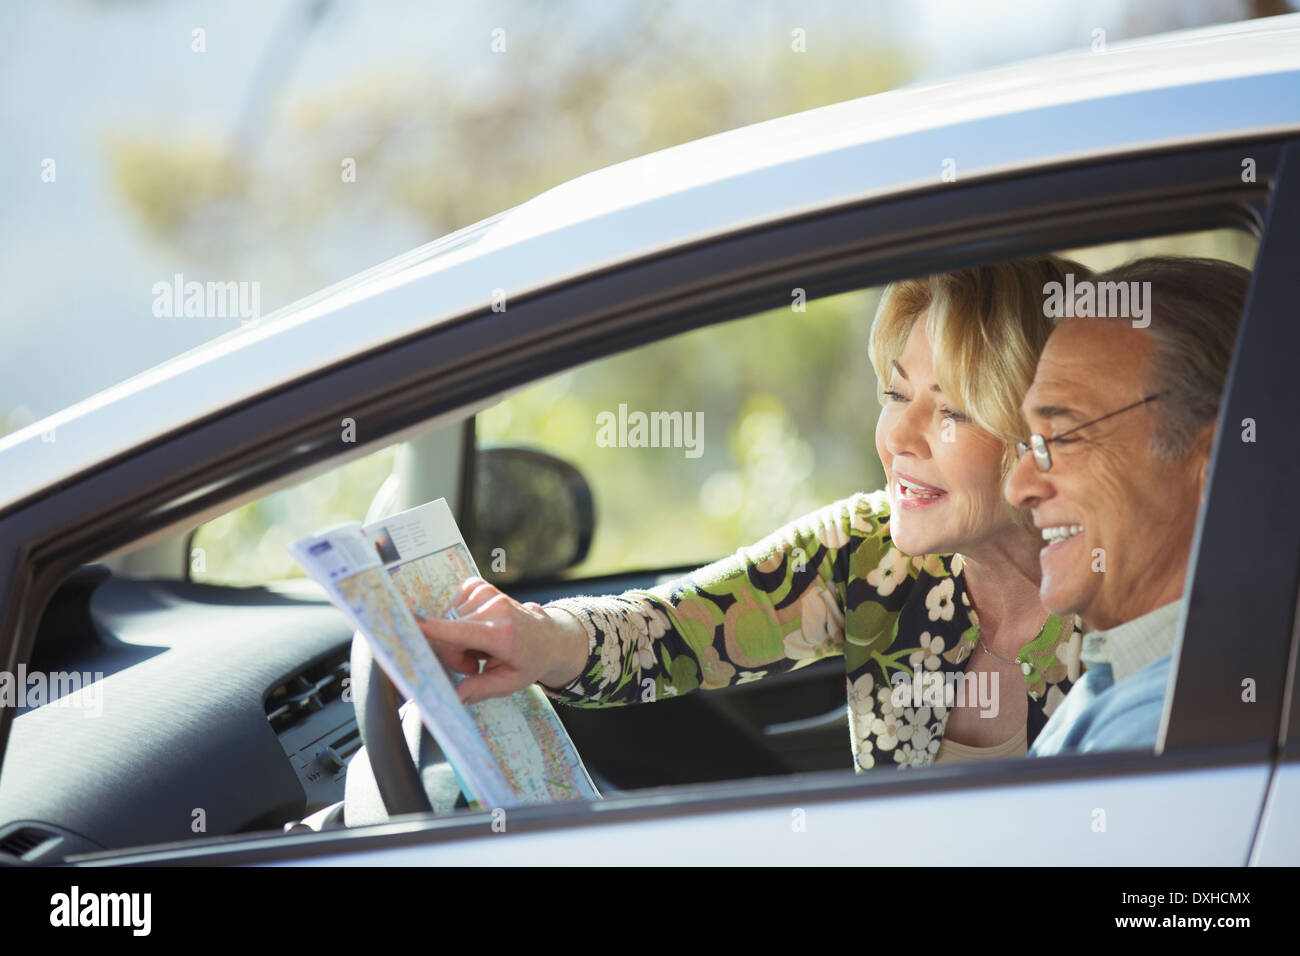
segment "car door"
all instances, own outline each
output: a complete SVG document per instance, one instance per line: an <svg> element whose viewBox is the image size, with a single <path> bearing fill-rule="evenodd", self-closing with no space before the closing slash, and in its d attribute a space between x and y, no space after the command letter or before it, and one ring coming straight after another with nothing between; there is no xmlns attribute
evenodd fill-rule
<svg viewBox="0 0 1300 956"><path fill-rule="evenodd" d="M1257 619L1228 623L1225 616L1203 638L1208 651L1220 657L1255 626L1290 635L1288 658L1280 672L1281 686L1270 681L1264 690L1282 702L1282 718L1277 724L1275 759L1266 801L1249 863L1260 866L1295 866L1300 859L1300 813L1296 812L1300 793L1300 619L1294 600L1289 611L1284 598L1295 595L1296 507L1286 507L1280 526L1274 524L1281 512L1268 506L1242 509L1231 530L1237 547L1248 547L1255 541L1277 539L1286 550L1263 584L1278 596ZM1268 410L1274 428L1286 429L1297 409L1286 357L1295 355L1298 342L1294 304L1300 289L1294 268L1300 248L1300 149L1295 144L1289 146L1284 170L1273 197L1267 247L1262 250L1247 314L1258 324L1249 341L1238 348L1243 353L1230 392L1224 420L1245 429L1255 422L1254 411L1280 399L1277 418ZM1222 494L1243 481L1262 480L1258 501L1287 501L1300 478L1300 456L1294 447L1281 448L1267 461L1251 460L1252 443L1244 441L1226 446L1238 455L1227 460L1219 478ZM1225 666L1220 691L1225 693L1234 676L1241 701L1235 716L1258 720L1261 733L1267 727L1270 714L1256 715L1250 708L1255 679L1243 671L1254 668ZM1206 591L1222 596L1238 593L1248 576L1241 571L1220 579L1221 565L1208 575ZM1206 533L1204 543L1210 547L1230 546L1225 535ZM1188 736L1220 730L1178 722Z"/></svg>
<svg viewBox="0 0 1300 956"><path fill-rule="evenodd" d="M1163 754L1101 754L902 773L798 775L617 795L598 806L540 807L511 812L510 840L493 840L476 814L395 832L350 831L85 857L88 861L329 862L545 862L564 857L649 862L709 858L736 861L947 862L1244 863L1250 852L1277 751L1298 581L1296 509L1271 508L1295 483L1295 457L1282 439L1245 443L1227 427L1219 433L1208 499L1199 523L1189 613L1167 709ZM441 328L229 415L216 426L206 425L80 483L76 499L59 494L3 518L4 531L27 543L23 569L33 582L26 599L39 606L40 585L98 546L90 534L139 535L188 480L210 489L236 480L235 436L271 431L296 457L245 456L261 477L332 453L316 435L339 414L327 397L348 385L349 404L382 435L466 405L509 386L678 332L774 307L799 286L812 297L958 266L1127 237L1227 225L1266 226L1228 393L1224 420L1255 419L1263 434L1281 434L1300 408L1284 387L1286 353L1295 354L1297 330L1284 319L1295 295L1297 149L1276 140L1199 147L1047 170L833 210L691 247L568 284L500 312ZM134 488L131 520L86 520L121 500L121 488ZM141 478L149 466L168 478L167 493ZM1241 181L1242 154L1256 163L1257 180ZM10 634L22 619L9 597ZM1254 682L1250 704L1241 695L1246 677ZM181 472L180 460L209 471ZM1242 496L1243 482L1261 493Z"/></svg>
<svg viewBox="0 0 1300 956"><path fill-rule="evenodd" d="M1287 722L1280 732L1281 741L1280 754L1269 783L1269 788L1257 835L1253 845L1250 860L1251 866L1295 866L1300 858L1300 814L1297 809L1300 792L1300 758L1297 754L1300 737L1300 697L1297 693L1297 648L1300 642L1294 642L1288 668L1289 684L1287 694L1289 705Z"/></svg>
<svg viewBox="0 0 1300 956"><path fill-rule="evenodd" d="M1273 770L1277 743L1285 739L1282 700L1294 673L1293 612L1300 573L1293 546L1300 536L1293 512L1280 526L1270 509L1241 502L1240 487L1259 480L1264 498L1284 497L1298 478L1297 459L1281 440L1263 454L1249 438L1265 420L1251 414L1285 389L1286 363L1279 360L1279 343L1300 344L1286 311L1297 290L1292 269L1300 217L1300 151L1290 149L1276 179L1225 404L1209 489L1197 537L1197 557L1189 574L1191 610L1177 650L1178 663L1166 704L1161 757L1133 754L1091 755L999 766L941 770L847 785L823 775L799 785L751 781L718 791L684 793L670 806L623 796L607 823L537 824L511 845L452 839L421 847L397 846L363 859L433 862L529 862L626 854L639 863L675 863L705 845L717 859L752 863L810 860L844 862L1047 863L1138 864L1160 862L1236 864L1255 862L1295 862L1300 856L1294 817L1287 807L1293 761ZM591 736L603 731L640 756L645 742L709 724L698 711L669 718L667 706L624 708L638 717L615 723L604 711L584 722L561 710L584 751L601 752ZM1256 564L1235 557L1270 535L1285 553L1261 578ZM609 580L610 590L648 583L649 576ZM1257 842L1255 836L1272 777L1269 811ZM1254 594L1248 611L1232 594ZM522 592L543 600L553 588ZM1269 409L1270 429L1286 422ZM565 583L585 593L594 590L580 581Z"/></svg>

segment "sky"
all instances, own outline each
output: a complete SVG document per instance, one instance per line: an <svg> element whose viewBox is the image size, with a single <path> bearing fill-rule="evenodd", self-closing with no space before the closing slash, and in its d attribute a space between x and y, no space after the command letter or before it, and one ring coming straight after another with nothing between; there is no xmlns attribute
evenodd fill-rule
<svg viewBox="0 0 1300 956"><path fill-rule="evenodd" d="M270 90L268 121L296 101L367 78L434 72L470 93L491 88L498 65L481 43L495 24L513 24L521 4L500 0L471 4L409 0L333 0L310 32L295 27L314 0L228 0L205 2L150 0L10 0L0 12L0 431L40 418L235 327L239 318L158 319L152 312L154 284L176 274L203 274L204 266L153 238L115 188L105 146L116 130L142 130L175 142L235 140L252 90ZM874 43L886 38L908 53L919 83L1087 44L1098 26L1115 39L1141 26L1152 0L983 0L874 0L785 3L716 0L664 8L683 44L705 40L742 63L748 50L796 23L814 39L827 33ZM261 293L262 314L432 239L424 222L392 212L305 238L310 248L269 250L286 268L269 269ZM548 63L601 38L611 19L626 14L629 0L573 2L571 18L541 48ZM1235 20L1240 5L1232 0L1168 3L1157 18L1163 28ZM205 51L192 50L195 28L204 29ZM54 160L54 182L41 179L50 158ZM311 268L291 268L296 257L311 261Z"/></svg>

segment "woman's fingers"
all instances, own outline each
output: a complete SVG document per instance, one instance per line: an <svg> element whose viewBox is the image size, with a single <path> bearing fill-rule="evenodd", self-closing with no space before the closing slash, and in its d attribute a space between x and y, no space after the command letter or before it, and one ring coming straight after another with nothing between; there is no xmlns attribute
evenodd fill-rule
<svg viewBox="0 0 1300 956"><path fill-rule="evenodd" d="M520 678L517 672L503 668L494 670L487 670L480 674L466 677L457 684L457 692L461 702L468 706L489 698L508 696L526 686L529 682Z"/></svg>
<svg viewBox="0 0 1300 956"><path fill-rule="evenodd" d="M496 587L484 581L480 578L469 578L462 586L452 604L452 608L459 614L463 616L475 612L485 603L501 593Z"/></svg>
<svg viewBox="0 0 1300 956"><path fill-rule="evenodd" d="M463 583L451 606L454 616L450 618L416 618L420 629L448 670L470 675L457 685L462 700L472 704L491 697L507 696L532 683L545 669L548 648L554 639L552 621L536 602L521 604L481 578L470 578Z"/></svg>
<svg viewBox="0 0 1300 956"><path fill-rule="evenodd" d="M416 621L425 637L431 641L441 643L459 651L476 651L492 655L498 654L502 648L504 639L500 629L489 622L473 620L447 620L439 618L423 618Z"/></svg>
<svg viewBox="0 0 1300 956"><path fill-rule="evenodd" d="M477 674L480 669L479 665L480 657L471 652L451 648L446 645L431 641L430 645L438 659L447 670L464 674Z"/></svg>

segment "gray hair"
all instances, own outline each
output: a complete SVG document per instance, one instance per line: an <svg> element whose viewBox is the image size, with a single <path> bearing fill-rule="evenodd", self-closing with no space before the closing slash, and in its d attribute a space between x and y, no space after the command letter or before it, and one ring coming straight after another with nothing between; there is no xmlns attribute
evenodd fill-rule
<svg viewBox="0 0 1300 956"><path fill-rule="evenodd" d="M1154 456L1166 460L1179 460L1189 453L1195 432L1217 418L1245 302L1251 273L1239 266L1215 259L1173 256L1153 256L1132 261L1095 277L1098 282L1150 282L1151 323L1143 330L1154 338L1155 351L1149 384L1150 393L1167 392L1166 396L1151 407L1158 423L1150 446Z"/></svg>

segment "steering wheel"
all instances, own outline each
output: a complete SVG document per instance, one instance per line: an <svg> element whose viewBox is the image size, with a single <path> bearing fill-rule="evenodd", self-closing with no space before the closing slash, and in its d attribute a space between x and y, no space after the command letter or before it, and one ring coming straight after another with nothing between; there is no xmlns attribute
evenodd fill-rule
<svg viewBox="0 0 1300 956"><path fill-rule="evenodd" d="M375 662L367 639L359 632L354 634L351 649L351 684L358 727L382 801L390 817L407 813L432 812L432 805L407 740L398 711L401 702L396 688L381 668ZM427 729L421 726L420 752L424 752L427 745L437 748Z"/></svg>
<svg viewBox="0 0 1300 956"><path fill-rule="evenodd" d="M360 632L354 633L351 649L351 682L354 709L364 750L353 757L366 756L381 802L389 817L412 813L444 814L470 806L450 765L412 702L404 719L399 712L402 697L380 666L375 663L368 641ZM360 822L375 822L378 810L363 770L356 778L361 786L358 803L364 803L358 814ZM593 771L588 770L598 795L620 792L619 788ZM352 791L348 789L345 818L350 814ZM353 766L350 762L348 784L351 789Z"/></svg>

